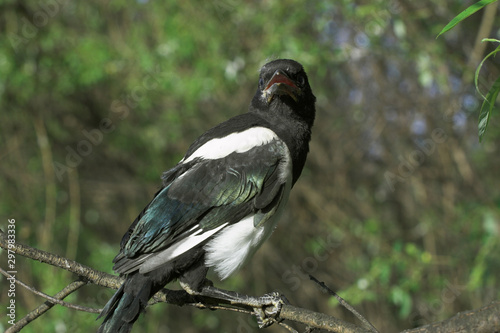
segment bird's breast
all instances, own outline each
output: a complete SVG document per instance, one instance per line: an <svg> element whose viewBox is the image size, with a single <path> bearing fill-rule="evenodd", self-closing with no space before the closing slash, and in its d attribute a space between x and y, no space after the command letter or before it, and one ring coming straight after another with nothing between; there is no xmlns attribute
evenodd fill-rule
<svg viewBox="0 0 500 333"><path fill-rule="evenodd" d="M247 216L238 222L226 227L216 234L214 238L207 243L204 248L206 250L205 265L209 267L213 267L215 271L219 276L221 280L228 277L242 266L270 236L275 229L284 209L289 197L292 181L292 172L291 163L288 159L287 164L280 167L282 168L280 177L284 180L284 192L279 202L277 208L267 220L263 224L255 223L255 214Z"/></svg>

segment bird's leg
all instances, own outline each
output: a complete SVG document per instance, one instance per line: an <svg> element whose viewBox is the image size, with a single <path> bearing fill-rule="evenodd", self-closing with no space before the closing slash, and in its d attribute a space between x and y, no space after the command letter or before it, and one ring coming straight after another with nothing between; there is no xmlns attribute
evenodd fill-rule
<svg viewBox="0 0 500 333"><path fill-rule="evenodd" d="M262 328L269 326L275 322L275 318L279 313L284 304L289 304L288 300L282 295L277 292L266 294L260 297L254 297L242 294L232 291L224 290L213 286L210 280L206 280L205 285L201 287L199 291L195 290L186 284L181 282L181 285L185 291L192 295L204 296L221 300L234 304L247 306L253 309L256 315L259 327Z"/></svg>

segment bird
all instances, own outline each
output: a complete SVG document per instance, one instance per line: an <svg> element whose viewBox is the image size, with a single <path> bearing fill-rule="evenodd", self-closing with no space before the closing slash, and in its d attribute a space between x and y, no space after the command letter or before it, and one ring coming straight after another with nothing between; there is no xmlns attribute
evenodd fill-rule
<svg viewBox="0 0 500 333"><path fill-rule="evenodd" d="M306 72L299 62L289 59L275 59L261 67L256 91L246 113L239 114L210 129L193 142L180 162L162 174L162 185L151 201L138 216L122 238L118 255L113 260L113 270L125 278L124 282L104 307L98 318L105 317L97 332L130 332L134 323L147 305L149 299L170 282L177 280L187 293L247 304L255 308L260 327L269 325L261 306L280 303L276 292L259 298L243 297L237 293L216 288L206 277L208 270L212 268L222 281L241 267L273 232L288 200L291 189L301 174L308 154L315 114L315 97L310 86Z"/></svg>

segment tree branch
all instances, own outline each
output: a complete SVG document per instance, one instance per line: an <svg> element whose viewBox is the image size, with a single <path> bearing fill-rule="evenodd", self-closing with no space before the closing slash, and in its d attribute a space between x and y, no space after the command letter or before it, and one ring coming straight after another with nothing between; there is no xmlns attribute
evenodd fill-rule
<svg viewBox="0 0 500 333"><path fill-rule="evenodd" d="M54 254L25 245L19 243L9 244L7 239L7 235L0 228L0 247L6 250L8 249L22 256L48 264L68 271L74 273L92 283L101 286L114 289L118 289L123 282L122 278L103 272L96 270L72 260L63 257L56 254Z"/></svg>
<svg viewBox="0 0 500 333"><path fill-rule="evenodd" d="M278 316L277 321L284 320L288 320L307 325L314 328L327 330L331 332L354 333L369 333L370 331L328 315L297 307L284 303ZM206 309L218 309L235 310L234 306L218 299L202 296L193 296L188 294L183 290L164 290L156 294L153 298L153 303L164 302L180 306L189 305ZM248 307L243 306L239 306L235 308L240 312L245 312L253 314L253 310Z"/></svg>
<svg viewBox="0 0 500 333"><path fill-rule="evenodd" d="M335 292L328 287L324 282L321 282L311 275L309 275L310 279L316 283L327 293L335 297L339 303L352 313L360 320L367 329L373 333L379 333L377 329L363 316L355 309L341 297Z"/></svg>
<svg viewBox="0 0 500 333"><path fill-rule="evenodd" d="M0 267L0 273L9 279L13 279L15 282L31 292L39 296L48 300L53 305L58 304L68 308L74 309L80 311L93 313L100 314L100 309L89 308L84 306L76 305L62 301L60 297L53 297L37 290L34 288L27 285L13 276L9 274L4 270ZM78 280L72 283L63 289L60 293L65 297L78 289L88 283L84 281Z"/></svg>
<svg viewBox="0 0 500 333"><path fill-rule="evenodd" d="M12 244L8 244L6 234L0 229L0 248L9 249L19 255L51 265L75 273L84 281L107 288L118 289L123 282L123 278L98 271L89 267L55 254L51 253L18 243ZM356 333L365 333L370 332L351 324L328 315L319 313L285 304L282 308L280 313L276 319L277 322L284 320L288 320L304 324L314 328L323 329L333 332ZM190 295L183 290L170 290L164 289L155 295L150 303L150 305L161 301L180 306L190 305L198 308L221 309L244 312L253 313L252 309L241 306L236 306L217 299L207 297ZM56 295L54 298L61 298ZM40 313L35 318L41 315Z"/></svg>
<svg viewBox="0 0 500 333"><path fill-rule="evenodd" d="M422 326L418 328L403 331L402 333L443 333L447 332L460 333L476 332L474 333L491 333L500 331L500 301L494 301L489 304L481 308L474 310L462 312L446 320Z"/></svg>
<svg viewBox="0 0 500 333"><path fill-rule="evenodd" d="M123 278L102 272L55 254L50 253L19 243L9 244L5 233L0 229L0 247L6 250L8 249L19 255L64 269L79 275L79 280L73 282L52 297L52 301L47 301L10 327L7 332L16 332L47 311L57 302L89 282L102 287L117 289L123 282ZM430 333L453 332L494 332L500 330L500 302L494 302L489 305L478 310L461 313L450 319L445 321L402 332L403 333ZM354 333L370 333L368 330L328 315L297 307L285 303L276 318L276 322L287 320L307 325L310 332L313 328L326 330L331 332ZM171 290L163 289L150 300L149 306L159 302L164 302L179 306L192 306L203 309L215 309L235 311L253 314L253 310L244 306L236 306L214 298L190 295L183 290ZM286 324L282 326L291 332L295 331ZM32 292L34 288L27 287Z"/></svg>

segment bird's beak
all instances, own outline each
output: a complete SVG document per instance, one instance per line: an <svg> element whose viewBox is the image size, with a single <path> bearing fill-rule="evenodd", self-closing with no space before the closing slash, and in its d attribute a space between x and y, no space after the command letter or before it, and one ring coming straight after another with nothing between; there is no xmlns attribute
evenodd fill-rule
<svg viewBox="0 0 500 333"><path fill-rule="evenodd" d="M264 90L264 94L269 104L271 102L275 95L284 95L286 94L296 101L301 92L301 91L293 81L285 74L279 70L277 70L267 84Z"/></svg>

